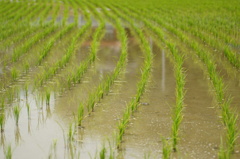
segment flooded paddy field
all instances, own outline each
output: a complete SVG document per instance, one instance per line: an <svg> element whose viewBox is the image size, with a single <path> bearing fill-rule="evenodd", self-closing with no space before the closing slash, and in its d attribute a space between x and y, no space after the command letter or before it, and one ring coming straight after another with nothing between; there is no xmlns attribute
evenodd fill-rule
<svg viewBox="0 0 240 159"><path fill-rule="evenodd" d="M239 1L231 0L232 4L227 4L222 1L214 3L197 1L191 4L185 0L170 2L160 1L155 4L154 0L144 3L143 1L115 2L111 0L99 1L79 1L75 0L65 1L52 1L6 0L0 2L0 130L0 158L15 159L50 158L55 159L96 158L125 159L154 158L173 159L177 158L190 159L194 158L201 159L211 158L228 159L240 159L240 121L239 117L240 109L240 53L239 46L240 36L240 27L239 20L240 14Z"/></svg>

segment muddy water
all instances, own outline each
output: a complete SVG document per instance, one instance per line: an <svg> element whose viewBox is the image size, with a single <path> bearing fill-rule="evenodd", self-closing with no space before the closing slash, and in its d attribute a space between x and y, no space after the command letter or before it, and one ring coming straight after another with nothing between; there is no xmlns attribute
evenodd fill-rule
<svg viewBox="0 0 240 159"><path fill-rule="evenodd" d="M50 106L46 106L45 102L41 103L38 98L36 94L32 94L30 90L27 98L25 95L25 91L20 91L19 97L20 101L12 104L6 111L6 117L7 115L5 130L1 137L1 143L3 149L10 145L11 145L13 152L13 158L35 158L37 153L40 158L46 158L48 154L49 148L54 138L61 145L63 142L63 136L62 138L63 133L61 128L58 123L53 118L54 109L55 105L54 98L54 94L51 94L51 101ZM16 106L14 105L18 105L21 107L21 111L19 121L19 127L15 126L15 121L14 117L12 113L12 106ZM30 116L28 116L26 104L27 102L30 106ZM0 152L0 158L3 158L4 153ZM32 151L25 151L30 149ZM64 154L59 153L60 156Z"/></svg>
<svg viewBox="0 0 240 159"><path fill-rule="evenodd" d="M216 57L214 57L214 59L216 63L218 74L222 77L224 85L225 85L225 93L228 98L229 95L232 99L232 101L230 105L231 107L230 109L237 115L239 116L240 113L240 77L239 70L232 65L224 55L222 51L217 50L214 48L207 46L204 44L199 40L197 40L201 45L203 47ZM238 138L236 142L237 143L236 146L235 152L233 155L234 158L239 158L240 156L240 138ZM239 123L236 125L240 125L240 118L238 117L237 122Z"/></svg>
<svg viewBox="0 0 240 159"><path fill-rule="evenodd" d="M186 79L188 82L186 86L191 88L186 92L192 91L186 94L186 99L185 101L190 103L190 105L186 103L186 110L189 110L189 117L185 116L185 117L189 122L189 127L184 127L185 131L190 133L186 133L186 138L184 142L185 146L183 146L182 151L186 151L186 153L179 153L179 157L183 156L187 158L197 156L194 158L199 158L199 156L203 156L213 158L217 158L217 153L219 150L219 144L221 140L220 137L225 138L224 133L224 128L219 117L221 116L218 104L215 103L216 100L210 98L215 98L215 95L212 86L209 82L208 76L205 71L203 79L202 71L207 68L200 63L202 63L195 55L196 53L187 48L181 43L179 39L174 38L174 41L180 46L182 51L186 53L187 58L185 66L187 69L187 77ZM237 85L238 81L236 73L233 69L235 69L225 63L221 63L220 57L217 60L218 65L218 70L225 80L231 85ZM197 143L200 148L192 146L187 146L187 142L189 144ZM236 151L237 153L232 156L239 156L239 148L240 147L236 146ZM231 88L233 89L236 93L238 89ZM225 77L231 77L230 81ZM199 107L200 108L195 108L193 104ZM195 122L191 122L194 118ZM205 133L205 137L201 135ZM194 130L198 128L200 130ZM194 58L189 61L189 59ZM237 102L239 99L237 97ZM238 139L237 143L240 141Z"/></svg>
<svg viewBox="0 0 240 159"><path fill-rule="evenodd" d="M220 117L218 118L220 112L219 111L214 99L214 95L209 88L211 88L209 81L205 77L200 65L189 57L185 62L184 66L187 70L186 85L185 108L183 113L184 117L180 133L181 138L179 148L180 152L177 156L183 156L187 158L218 158L217 155L219 150L220 140L221 135L223 135L223 128Z"/></svg>
<svg viewBox="0 0 240 159"><path fill-rule="evenodd" d="M58 93L51 92L50 106L46 105L45 99L41 97L42 92L34 92L30 86L27 98L23 89L20 90L19 99L6 108L6 121L5 132L1 133L0 144L0 158L4 158L4 150L8 145L12 146L13 154L13 158L47 158L50 156L57 158L71 158L70 150L75 157L79 154L81 158L87 158L94 157L100 150L103 144L110 140L112 145L118 122L127 104L136 92L136 85L140 77L140 69L144 60L136 40L129 35L129 48L128 63L125 71L114 84L109 93L101 102L97 104L95 111L83 121L83 128L78 128L72 147L68 147L66 139L69 125L73 120L73 113L75 113L80 102L85 102L88 96L104 78L108 74L112 73L120 56L120 44L116 37L116 32L111 26L107 26L106 34L100 45L97 59L84 76L81 83L76 85L69 90L63 92L60 97ZM168 52L161 49L157 49L153 44L154 59L152 76L138 110L131 119L129 126L124 137L122 148L119 152L115 151L116 158L142 158L146 155L150 154L150 158L160 158L162 146L161 137L165 137L169 140L171 128L171 110L175 105L175 80L172 66L167 57ZM219 149L220 137L224 129L218 117L219 113L213 98L214 96L210 89L209 82L206 78L201 68L205 68L198 61L194 61L189 54L184 65L187 71L186 84L187 91L185 100L184 119L181 125L180 130L179 153L175 153L173 157L180 158L217 158L217 153ZM64 78L65 73L87 57L91 40L87 39L80 48L72 61L72 64L59 72L58 77ZM56 49L53 49L50 55L46 60L47 63L57 59L64 53L64 48L67 44L68 40L63 43L59 42ZM21 113L18 128L15 124L12 107L17 105L21 106ZM32 70L28 76L16 84L23 85L26 80L30 80L40 68ZM238 91L234 88L235 82L230 88L235 92L234 96L238 97ZM28 117L26 102L30 105L30 116ZM239 153L232 156L239 159ZM237 100L232 103L237 105ZM188 49L183 52L190 52ZM53 147L56 142L56 148Z"/></svg>
<svg viewBox="0 0 240 159"><path fill-rule="evenodd" d="M129 48L128 63L126 69L126 71L115 83L109 94L99 103L98 103L94 113L86 119L83 123L84 128L80 130L79 136L78 138L81 142L81 148L80 153L82 158L88 158L89 152L93 157L96 152L100 150L103 144L105 144L110 140L112 141L115 131L116 133L117 124L122 115L122 114L125 109L126 105L135 94L136 92L136 84L139 79L140 71L139 69L143 63L143 59L141 57L141 52L139 48L136 44L136 41L129 39Z"/></svg>
<svg viewBox="0 0 240 159"><path fill-rule="evenodd" d="M200 40L188 35L190 37L197 42L198 42L201 47L210 52L214 58L217 68L218 73L222 78L226 88L226 93L227 97L229 94L232 98L233 97L231 106L235 109L237 110L238 114L240 114L240 79L239 81L240 77L239 70L232 65L225 56L223 52L223 51L216 50L216 48L211 47L205 44Z"/></svg>
<svg viewBox="0 0 240 159"><path fill-rule="evenodd" d="M84 103L88 97L89 93L93 92L101 81L109 74L113 71L116 65L118 59L120 55L120 49L117 49L112 47L113 43L117 43L116 35L113 41L109 45L105 45L106 41L107 33L101 42L101 45L98 52L97 53L97 59L91 67L87 70L86 74L79 85L78 84L65 93L63 95L62 99L59 100L59 105L63 105L62 106L58 107L59 111L59 116L67 114L64 110L67 108L64 105L69 106L68 113L69 111L68 116L72 116L72 113L77 111L76 110L80 103ZM89 53L89 49L90 43L86 41L83 45L81 52L86 57ZM65 104L60 104L63 103Z"/></svg>
<svg viewBox="0 0 240 159"><path fill-rule="evenodd" d="M173 157L182 158L218 158L218 154L221 138L224 132L224 128L219 117L220 116L220 112L216 103L215 96L211 85L209 80L207 79L206 72L203 71L205 68L196 56L193 56L195 53L188 48L181 44L179 40L174 39L177 45L181 46L181 51L187 56L184 63L184 67L186 70L186 84L185 86L186 90L185 101L184 99L185 107L183 113L184 117L181 125L179 135L180 135L179 148L178 146L179 152L175 153Z"/></svg>
<svg viewBox="0 0 240 159"><path fill-rule="evenodd" d="M175 89L175 80L172 65L167 57L168 52L167 52L155 46L154 45L153 50L155 57L153 63L152 76L149 84L148 82L147 90L141 100L141 103L138 111L134 113L134 115L131 120L130 125L124 137L123 150L120 156L123 156L125 158L143 158L144 155L150 155L150 158L160 158L161 154L162 146L161 140L163 137L168 138L170 133L171 127L171 108L175 101L175 95L174 97Z"/></svg>
<svg viewBox="0 0 240 159"><path fill-rule="evenodd" d="M90 67L81 84L77 85L70 90L59 96L52 92L51 95L51 102L49 106L46 105L46 102L42 96L41 92L34 92L33 94L30 86L27 98L24 91L20 91L19 102L15 102L10 107L6 109L6 123L5 130L0 141L2 149L1 148L0 158L4 158L3 150L10 144L13 150L13 157L28 158L36 158L36 154L38 154L38 158L47 158L53 151L54 140L56 143L56 158L70 158L67 146L65 141L69 125L69 123L73 121L73 114L76 110L80 102L86 100L88 93L93 90L98 83L108 74L112 72L115 67L120 54L120 45L115 36L111 36L106 34L106 36L101 43L100 49L98 53L98 58L94 64ZM18 104L21 108L19 127L15 126L15 121L12 112L12 107ZM89 45L84 46L85 47L80 53L87 55ZM28 118L26 103L30 104L30 118ZM111 42L107 37L114 37ZM26 151L31 149L31 153ZM76 57L83 56L81 55L77 55ZM22 80L19 84L23 83ZM25 79L30 79L30 77Z"/></svg>

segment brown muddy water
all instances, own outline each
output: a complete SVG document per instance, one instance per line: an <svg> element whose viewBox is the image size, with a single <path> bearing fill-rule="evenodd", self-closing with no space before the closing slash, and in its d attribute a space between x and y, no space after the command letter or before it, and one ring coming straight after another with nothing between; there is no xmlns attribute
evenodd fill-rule
<svg viewBox="0 0 240 159"><path fill-rule="evenodd" d="M116 36L116 31L109 23L106 27L106 33L101 42L96 61L90 67L84 76L80 84L77 84L63 92L52 91L49 105L47 105L42 92L33 88L30 81L35 74L34 70L38 72L39 68L34 68L27 77L16 83L19 88L19 93L13 103L6 106L5 114L6 118L5 129L1 134L0 143L0 158L4 158L4 152L10 144L12 146L13 158L31 159L54 158L58 159L73 158L90 158L99 157L99 153L104 146L107 148L107 154L109 157L111 145L115 158L120 158L132 159L148 157L153 158L162 158L162 137L171 140L172 112L175 105L175 83L174 70L170 53L163 48L159 48L150 40L154 55L153 67L151 77L147 85L147 89L142 98L138 109L131 118L130 122L123 139L121 149L117 150L115 147L115 137L117 130L117 125L122 116L128 102L134 97L141 74L141 68L144 63L144 57L137 41L130 33L128 36L129 40L128 45L128 61L126 67L114 84L111 88L109 93L97 104L94 112L90 115L86 115L83 121L83 126L75 130L74 140L72 144L68 144L68 136L69 126L74 120L74 116L80 103L84 103L87 99L89 94L95 90L105 77L113 72L120 55L121 49L121 45ZM208 80L205 76L202 66L198 61L189 57L185 60L184 67L186 71L186 92L183 122L180 127L180 138L178 152L173 154L173 158L217 158L217 154L219 150L220 139L224 131L211 87ZM75 56L72 60L71 64L59 72L45 87L56 86L55 82L61 82L67 73L72 70L87 57L91 43L91 38L87 38L78 49ZM54 48L47 60L49 63L53 57L61 57L67 41L63 44L59 43L58 46L62 49ZM18 105L21 109L18 127L15 125L15 121L13 113L13 107ZM30 82L27 97L24 87L26 81ZM240 149L237 147L234 157L238 158ZM27 109L28 104L30 107L29 115ZM235 99L234 104L238 103ZM237 98L237 94L233 95Z"/></svg>

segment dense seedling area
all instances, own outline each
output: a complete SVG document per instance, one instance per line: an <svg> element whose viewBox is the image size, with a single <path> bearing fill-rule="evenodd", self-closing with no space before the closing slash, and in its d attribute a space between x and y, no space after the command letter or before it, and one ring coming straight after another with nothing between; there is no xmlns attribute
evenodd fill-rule
<svg viewBox="0 0 240 159"><path fill-rule="evenodd" d="M204 159L208 158L231 159L236 159L240 158L240 46L240 2L236 0L189 1L185 0L152 0L148 1L140 0L40 0L0 0L0 7L0 146L0 158L22 158L26 159L39 158L67 159L72 158L111 158L161 158L165 159L178 158L193 158Z"/></svg>

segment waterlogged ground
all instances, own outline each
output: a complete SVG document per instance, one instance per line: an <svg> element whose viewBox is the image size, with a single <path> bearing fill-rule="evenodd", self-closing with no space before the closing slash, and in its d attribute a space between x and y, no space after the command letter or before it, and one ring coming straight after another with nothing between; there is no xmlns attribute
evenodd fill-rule
<svg viewBox="0 0 240 159"><path fill-rule="evenodd" d="M123 44L121 42L116 23L110 23L109 19L99 7L95 13L91 7L84 12L85 6L74 2L70 5L52 5L51 11L47 12L31 22L32 26L40 28L35 32L30 33L22 37L20 31L5 37L9 33L0 33L0 74L1 88L0 92L1 100L0 115L4 115L4 124L0 139L0 158L6 158L7 150L11 147L12 158L23 159L29 159L34 158L38 159L49 158L61 159L74 158L101 158L100 154L105 148L107 158L111 157L120 159L157 158L163 158L163 139L172 144L173 113L176 103L176 87L175 60L171 52L163 42L159 39L144 25L132 17L135 25L146 39L153 55L152 66L145 90L138 104L138 109L131 115L120 145L117 149L116 140L119 131L118 126L129 103L135 96L138 90L138 83L141 79L145 64L145 54L142 43L130 23L120 18L121 26L126 33L127 41L127 61L111 86L109 92L104 93L103 97L95 103L94 109L90 114L86 106L84 110L84 117L81 126L75 125L78 113L78 107L82 102L85 106L91 94L109 77L113 74L121 56ZM193 49L167 28L163 28L164 38L172 42L176 45L180 55L184 55L182 68L186 75L184 88L185 92L182 112L183 116L179 129L177 152L171 151L171 158L196 158L200 159L213 158L218 158L222 143L226 143L226 128L223 123L221 111L215 92L207 71L206 63L200 60ZM51 23L58 6L58 13L54 25L59 26L63 25L64 19L67 27L74 23L78 24L55 42L41 64L36 63L39 54L51 38L55 37L62 28L60 27L36 42L16 62L11 62L11 56L15 50L23 46L31 39L46 28L39 26L41 16L46 17L43 23ZM240 110L239 106L240 98L239 70L231 65L225 56L213 57L218 72L226 86L223 91L232 98L231 107L235 114L239 115ZM77 72L78 67L87 60L94 44L95 33L99 30L100 23L99 16L108 21L104 27L103 35L96 50L97 54L95 60L89 64L80 81L75 83L71 80L71 75ZM87 23L86 14L91 14L90 19L92 23L77 40L70 60L54 74L40 85L38 83L43 75L50 70L69 52L69 46L74 43L72 39ZM190 33L186 33L191 41L195 41L208 52L216 54L222 52L211 47ZM238 133L235 148L230 158L236 159L240 158L240 141ZM0 12L6 12L5 18L0 19L1 24L10 17L10 11L4 11L4 5L17 5L17 2L1 3ZM16 116L13 111L16 106L20 107L19 123L16 125ZM108 13L115 14L109 7L105 9ZM46 91L49 91L49 104L46 96ZM6 46L7 41L17 41ZM237 117L236 124L239 128L240 121ZM70 6L74 4L78 6L78 10ZM14 68L18 71L14 80ZM8 27L1 27L2 32ZM27 65L29 68L26 72L25 69Z"/></svg>

